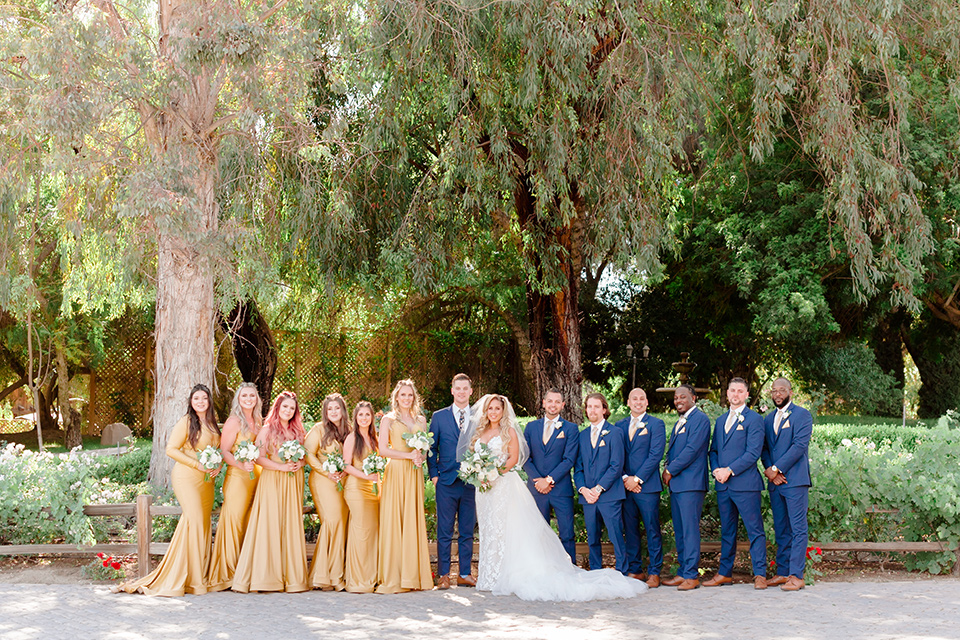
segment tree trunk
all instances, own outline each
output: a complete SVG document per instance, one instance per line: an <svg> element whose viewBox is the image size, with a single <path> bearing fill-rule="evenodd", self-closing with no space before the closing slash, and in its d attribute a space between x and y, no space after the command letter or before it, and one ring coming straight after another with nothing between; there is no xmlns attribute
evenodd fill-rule
<svg viewBox="0 0 960 640"><path fill-rule="evenodd" d="M566 404L562 416L578 424L583 420L581 350L579 324L579 303L578 298L580 269L576 267L579 255L577 243L575 221L560 229L546 228L536 215L535 202L529 175L520 175L513 195L521 228L526 229L537 226L537 232L553 239L564 251L563 265L564 283L560 289L547 293L542 292L536 283L528 283L526 290L530 359L534 381L535 411L539 412L545 392L554 387L562 393ZM528 258L535 267L538 276L542 275L540 256L537 250L529 250Z"/></svg>
<svg viewBox="0 0 960 640"><path fill-rule="evenodd" d="M58 412L60 416L64 436L63 445L69 451L82 444L80 424L77 413L71 410L70 402L69 375L65 346L61 340L55 340L58 399Z"/></svg>
<svg viewBox="0 0 960 640"><path fill-rule="evenodd" d="M903 409L903 392L905 384L905 366L901 331L906 322L906 315L901 311L885 314L875 329L870 341L870 345L878 365L884 373L894 376L897 381L897 387L900 391L900 396L881 403L878 408L878 414L893 417L901 417Z"/></svg>
<svg viewBox="0 0 960 640"><path fill-rule="evenodd" d="M268 324L261 314L255 301L251 299L247 301L239 301L227 316L219 316L220 324L230 337L233 351L237 366L245 382L254 382L263 401L264 416L268 412L272 398L272 386L278 363L278 358L275 339Z"/></svg>
<svg viewBox="0 0 960 640"><path fill-rule="evenodd" d="M921 382L919 396L918 417L923 418L936 418L945 414L947 410L960 408L960 333L949 323L924 313L915 327L911 331L904 326L901 333L904 342L919 371Z"/></svg>
<svg viewBox="0 0 960 640"><path fill-rule="evenodd" d="M214 371L214 328L215 316L213 271L203 248L218 228L218 207L215 197L219 145L214 119L219 90L213 80L214 70L200 66L192 72L177 62L183 47L195 46L196 35L190 29L206 23L210 5L196 0L161 0L159 7L160 54L163 64L181 72L180 90L160 113L141 105L140 111L154 156L179 177L165 186L176 198L178 210L160 225L158 234L157 303L155 337L156 390L153 417L153 448L148 481L168 488L173 462L165 453L169 432L187 410L189 390L197 383L212 386Z"/></svg>

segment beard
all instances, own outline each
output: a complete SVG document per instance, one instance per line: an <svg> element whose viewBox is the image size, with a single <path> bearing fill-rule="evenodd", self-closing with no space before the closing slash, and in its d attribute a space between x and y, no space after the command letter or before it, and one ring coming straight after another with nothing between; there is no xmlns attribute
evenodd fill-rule
<svg viewBox="0 0 960 640"><path fill-rule="evenodd" d="M791 396L788 395L788 396L781 401L773 400L775 406L779 409L787 405L791 400Z"/></svg>

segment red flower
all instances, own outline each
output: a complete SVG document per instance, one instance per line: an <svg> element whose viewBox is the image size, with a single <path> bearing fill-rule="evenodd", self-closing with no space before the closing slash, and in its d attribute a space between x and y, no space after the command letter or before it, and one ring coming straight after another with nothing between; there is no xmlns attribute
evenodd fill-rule
<svg viewBox="0 0 960 640"><path fill-rule="evenodd" d="M102 563L103 568L104 567L108 567L110 565L110 561L109 560L104 560Z"/></svg>
<svg viewBox="0 0 960 640"><path fill-rule="evenodd" d="M122 567L121 563L117 562L112 562L111 565L114 570L118 570Z"/></svg>
<svg viewBox="0 0 960 640"><path fill-rule="evenodd" d="M822 555L823 553L822 549L818 547L816 550L817 555Z"/></svg>
<svg viewBox="0 0 960 640"><path fill-rule="evenodd" d="M96 556L101 559L105 558L104 557L104 555L101 551L100 553L97 553Z"/></svg>

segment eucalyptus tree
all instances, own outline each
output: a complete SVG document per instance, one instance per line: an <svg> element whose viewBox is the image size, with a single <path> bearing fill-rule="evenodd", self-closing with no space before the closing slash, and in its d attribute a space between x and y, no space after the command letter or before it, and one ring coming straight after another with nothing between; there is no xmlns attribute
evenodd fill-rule
<svg viewBox="0 0 960 640"><path fill-rule="evenodd" d="M64 218L59 246L64 262L64 314L78 308L124 306L133 295L156 296L154 444L150 481L167 485L171 462L163 453L169 430L185 410L188 392L195 383L213 384L215 315L219 306L229 308L253 290L248 283L270 280L272 265L262 254L258 234L263 220L277 217L283 200L264 196L274 185L268 176L282 158L295 157L304 139L313 136L308 99L319 6L310 2L239 3L222 0L62 0L55 2L36 1L3 8L0 26L4 54L2 63L4 136L19 160L3 166L3 188L11 192L23 184L25 170L9 171L12 165L24 166L29 153L41 159L35 172L55 178L64 186L57 206Z"/></svg>
<svg viewBox="0 0 960 640"><path fill-rule="evenodd" d="M727 128L733 147L759 164L772 154L777 136L787 129L823 176L823 202L818 212L842 238L855 293L862 300L883 290L895 305L913 305L923 260L932 250L930 226L919 209L918 182L902 143L911 91L901 58L923 51L935 58L951 81L955 101L960 53L955 31L960 12L953 1L843 3L833 0L758 2L557 2L375 1L341 4L338 77L352 90L338 130L348 130L351 118L365 125L353 146L329 144L335 167L331 206L359 231L374 211L399 213L392 240L383 250L383 262L415 287L430 291L488 278L476 268L477 246L495 242L501 264L515 267L507 283L523 287L524 297L504 310L518 328L529 381L540 392L549 387L562 388L570 407L578 407L582 378L578 296L582 278L594 283L609 265L653 279L662 274L662 251L693 261L670 223L680 195L679 176L702 170L698 142L712 116ZM723 118L739 101L750 104L746 118ZM784 314L802 311L791 298L782 301ZM870 101L882 103L883 110L867 108Z"/></svg>

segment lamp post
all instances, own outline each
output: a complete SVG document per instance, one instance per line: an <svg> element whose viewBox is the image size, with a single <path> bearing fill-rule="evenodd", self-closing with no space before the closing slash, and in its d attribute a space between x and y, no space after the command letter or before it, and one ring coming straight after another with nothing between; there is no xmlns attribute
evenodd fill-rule
<svg viewBox="0 0 960 640"><path fill-rule="evenodd" d="M636 364L637 358L634 354L634 348L632 344L628 344L625 348L628 359L632 359L632 372L631 385L630 389L635 388L635 378Z"/></svg>

